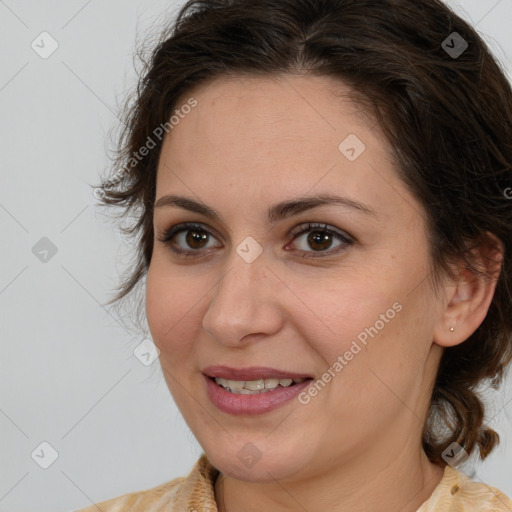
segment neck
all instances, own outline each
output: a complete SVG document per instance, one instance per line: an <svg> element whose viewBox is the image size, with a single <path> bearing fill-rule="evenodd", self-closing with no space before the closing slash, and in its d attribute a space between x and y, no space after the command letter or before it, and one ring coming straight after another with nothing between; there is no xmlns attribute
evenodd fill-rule
<svg viewBox="0 0 512 512"><path fill-rule="evenodd" d="M312 478L283 482L275 481L267 483L242 481L219 474L215 484L215 495L219 512L258 512L263 509L273 512L288 512L299 509L315 512L322 512L328 509L333 512L349 511L354 512L365 512L372 510L383 512L415 512L430 496L443 477L444 470L428 461L423 451L416 450L416 456L411 456L410 446L403 446L399 456L392 460L387 465L362 463L372 459L365 456L349 464L341 464L323 473L317 474Z"/></svg>

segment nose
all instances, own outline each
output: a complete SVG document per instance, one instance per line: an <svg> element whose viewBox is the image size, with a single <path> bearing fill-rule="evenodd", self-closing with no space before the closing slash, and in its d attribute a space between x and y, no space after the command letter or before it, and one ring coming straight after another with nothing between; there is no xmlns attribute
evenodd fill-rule
<svg viewBox="0 0 512 512"><path fill-rule="evenodd" d="M280 330L283 319L282 306L279 299L285 287L268 266L263 254L250 264L244 261L235 251L227 266L228 269L213 290L210 302L202 320L202 326L205 331L223 345L233 347L240 347L251 341L254 335L272 335Z"/></svg>

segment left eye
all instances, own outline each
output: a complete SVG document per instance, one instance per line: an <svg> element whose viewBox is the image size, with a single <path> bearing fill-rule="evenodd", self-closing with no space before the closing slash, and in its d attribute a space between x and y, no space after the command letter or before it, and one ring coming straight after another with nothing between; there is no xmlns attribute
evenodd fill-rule
<svg viewBox="0 0 512 512"><path fill-rule="evenodd" d="M299 252L306 253L304 257L316 257L331 254L335 252L339 252L354 243L354 239L347 234L336 229L331 229L325 224L309 224L300 226L291 232L294 241L309 233L309 236L304 238L305 243L314 250L300 249ZM172 227L166 231L159 240L170 248L170 250L176 254L187 257L199 255L202 249L208 248L206 244L209 242L209 237L214 237L211 233L200 225L194 224L181 224ZM326 250L331 248L334 239L338 239L340 243L335 250ZM180 241L188 246L191 250L179 246ZM317 255L307 253L319 253Z"/></svg>
<svg viewBox="0 0 512 512"><path fill-rule="evenodd" d="M335 251L329 251L329 254L343 249L350 245L354 242L350 236L340 231L331 229L326 224L309 224L306 226L302 226L292 232L294 236L294 241L309 233L309 235L304 238L306 245L313 248L313 252L321 253L325 253L327 249L330 249L332 245L333 239L338 239L341 243L337 246L342 248ZM311 252L306 249L302 252ZM311 257L315 257L315 255L311 255Z"/></svg>

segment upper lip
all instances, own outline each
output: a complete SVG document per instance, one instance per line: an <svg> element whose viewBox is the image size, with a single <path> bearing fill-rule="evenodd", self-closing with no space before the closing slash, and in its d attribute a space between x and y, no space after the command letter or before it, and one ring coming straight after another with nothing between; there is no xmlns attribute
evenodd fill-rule
<svg viewBox="0 0 512 512"><path fill-rule="evenodd" d="M270 378L285 379L289 378L293 379L308 378L313 378L309 375L304 373L299 373L266 367L257 367L235 368L218 365L216 366L210 366L204 369L203 370L203 374L211 378L217 377L228 380L241 381L251 381Z"/></svg>

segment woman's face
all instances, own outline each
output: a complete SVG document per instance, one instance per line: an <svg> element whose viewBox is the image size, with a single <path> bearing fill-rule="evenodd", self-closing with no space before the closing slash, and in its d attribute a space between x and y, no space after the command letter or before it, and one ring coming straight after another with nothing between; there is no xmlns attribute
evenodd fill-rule
<svg viewBox="0 0 512 512"><path fill-rule="evenodd" d="M442 307L430 285L427 237L422 207L396 175L387 141L370 116L348 98L349 88L332 78L285 76L280 79L251 78L218 80L194 90L195 107L181 109L181 116L164 141L157 175L154 250L147 278L147 318L169 389L186 421L212 463L224 473L243 480L262 481L310 477L347 463L372 466L374 472L421 449L421 434L441 349L432 340ZM233 375L237 381L270 377L277 371L312 377L312 381L255 395L228 392L203 375L220 373L216 366L243 369L258 367L271 368L268 374ZM217 218L170 203L169 194L207 205ZM328 195L344 199L314 207L302 201ZM170 228L185 223L194 223L173 235L166 243L161 241ZM300 201L301 207L277 207L291 201Z"/></svg>

